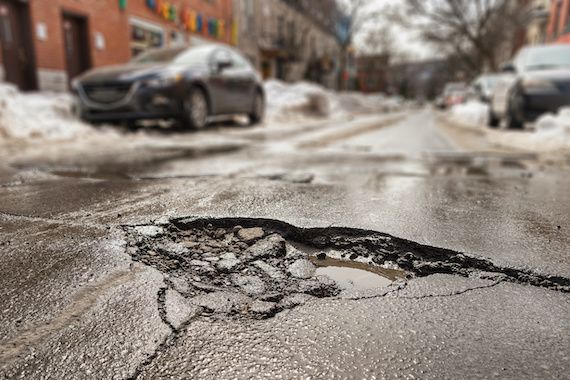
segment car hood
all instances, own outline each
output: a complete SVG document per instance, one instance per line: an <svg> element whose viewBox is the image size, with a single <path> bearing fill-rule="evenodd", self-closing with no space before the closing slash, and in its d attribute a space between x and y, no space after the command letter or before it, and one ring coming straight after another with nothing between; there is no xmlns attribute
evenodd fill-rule
<svg viewBox="0 0 570 380"><path fill-rule="evenodd" d="M129 63L129 64L109 66L94 69L87 72L78 78L81 83L122 82L127 82L145 79L152 77L165 72L175 70L170 65L162 64L141 64Z"/></svg>

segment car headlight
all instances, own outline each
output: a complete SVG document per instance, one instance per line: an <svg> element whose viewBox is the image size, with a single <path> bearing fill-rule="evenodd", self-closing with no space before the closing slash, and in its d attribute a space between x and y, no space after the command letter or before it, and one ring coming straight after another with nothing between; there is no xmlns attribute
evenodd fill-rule
<svg viewBox="0 0 570 380"><path fill-rule="evenodd" d="M526 90L531 91L556 91L557 89L554 83L548 80L532 78L527 78L529 79L524 79L521 83L522 87Z"/></svg>
<svg viewBox="0 0 570 380"><path fill-rule="evenodd" d="M183 78L181 74L172 74L174 75L169 75L161 76L150 79L143 82L143 84L149 87L166 87L174 84L182 80L182 78Z"/></svg>

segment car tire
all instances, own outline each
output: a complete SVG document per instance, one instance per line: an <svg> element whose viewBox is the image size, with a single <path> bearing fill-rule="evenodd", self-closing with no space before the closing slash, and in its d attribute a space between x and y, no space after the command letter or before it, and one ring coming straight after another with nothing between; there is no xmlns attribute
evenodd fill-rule
<svg viewBox="0 0 570 380"><path fill-rule="evenodd" d="M207 125L207 121L209 114L209 104L205 92L199 88L192 88L183 103L183 110L182 123L185 128L192 129L202 129Z"/></svg>
<svg viewBox="0 0 570 380"><path fill-rule="evenodd" d="M250 125L256 125L262 122L264 117L265 111L265 102L262 93L258 91L254 97L253 108L249 115Z"/></svg>
<svg viewBox="0 0 570 380"><path fill-rule="evenodd" d="M494 129L499 127L500 125L500 119L496 116L492 110L491 108L489 111L488 125L489 127Z"/></svg>
<svg viewBox="0 0 570 380"><path fill-rule="evenodd" d="M511 94L510 99L508 105L506 116L506 126L508 129L519 130L524 128L524 122L518 118L518 114L515 109L520 109L525 106L521 102L517 89L514 89Z"/></svg>
<svg viewBox="0 0 570 380"><path fill-rule="evenodd" d="M512 107L509 107L509 108L506 115L506 125L507 129L518 130L523 129L524 124L517 117Z"/></svg>

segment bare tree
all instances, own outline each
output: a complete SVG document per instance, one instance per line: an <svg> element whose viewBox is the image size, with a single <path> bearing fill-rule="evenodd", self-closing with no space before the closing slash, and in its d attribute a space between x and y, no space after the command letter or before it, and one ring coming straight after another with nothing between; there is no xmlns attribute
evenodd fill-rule
<svg viewBox="0 0 570 380"><path fill-rule="evenodd" d="M364 30L361 32L363 36L362 41L361 52L364 54L368 54L392 56L395 49L393 32L388 23L379 23L378 25Z"/></svg>
<svg viewBox="0 0 570 380"><path fill-rule="evenodd" d="M497 71L501 58L507 50L512 49L512 43L516 38L521 26L523 7L518 0L404 0L404 5L396 18L403 27L416 29L423 40L436 46L446 53L459 59L470 72L475 73L479 72L484 68Z"/></svg>

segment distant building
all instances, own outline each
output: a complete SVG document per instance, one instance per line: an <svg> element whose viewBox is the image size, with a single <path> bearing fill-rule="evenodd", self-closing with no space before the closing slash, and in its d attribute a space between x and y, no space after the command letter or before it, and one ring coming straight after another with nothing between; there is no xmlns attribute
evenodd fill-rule
<svg viewBox="0 0 570 380"><path fill-rule="evenodd" d="M547 32L547 41L552 42L557 42L570 43L570 0L551 0L550 11Z"/></svg>
<svg viewBox="0 0 570 380"><path fill-rule="evenodd" d="M388 93L402 96L406 98L425 99L433 99L440 95L446 83L451 82L464 82L468 79L460 64L452 59L434 59L414 62L401 62L390 65L387 77L389 85Z"/></svg>
<svg viewBox="0 0 570 380"><path fill-rule="evenodd" d="M387 77L387 73L389 66L389 56L385 54L379 54L375 55L357 56L357 66L358 90L365 93L370 93L387 92L388 86Z"/></svg>
<svg viewBox="0 0 570 380"><path fill-rule="evenodd" d="M194 0L32 0L25 1L0 0L0 80L14 83L24 90L66 90L72 78L92 67L126 62L135 55L148 48L202 40L232 42L232 0L218 0L214 1Z"/></svg>
<svg viewBox="0 0 570 380"><path fill-rule="evenodd" d="M330 88L337 88L340 73L341 45L338 34L342 31L337 22L340 16L335 0L308 1L290 0L234 0L234 10L237 45L250 59L260 71L265 79L274 78L287 81L309 80Z"/></svg>
<svg viewBox="0 0 570 380"><path fill-rule="evenodd" d="M530 44L537 44L544 43L547 39L547 31L551 5L551 0L530 0L524 12L524 19L526 26L526 42Z"/></svg>

